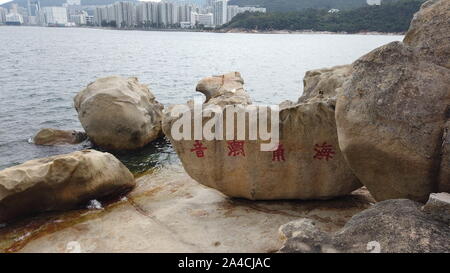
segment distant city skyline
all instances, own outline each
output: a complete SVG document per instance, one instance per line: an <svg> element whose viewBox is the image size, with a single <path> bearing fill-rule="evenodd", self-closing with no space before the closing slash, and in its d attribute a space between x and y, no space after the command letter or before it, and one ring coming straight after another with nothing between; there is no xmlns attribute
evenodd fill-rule
<svg viewBox="0 0 450 273"><path fill-rule="evenodd" d="M10 2L14 1L12 0L0 0L0 5ZM155 2L159 2L162 0L140 0L138 1L146 2L150 1Z"/></svg>

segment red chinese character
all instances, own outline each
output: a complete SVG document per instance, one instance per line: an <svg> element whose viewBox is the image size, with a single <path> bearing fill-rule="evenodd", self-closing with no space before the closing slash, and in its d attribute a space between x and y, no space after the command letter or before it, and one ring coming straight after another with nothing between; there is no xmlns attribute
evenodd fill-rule
<svg viewBox="0 0 450 273"><path fill-rule="evenodd" d="M314 156L314 158L319 160L323 159L323 158L327 160L332 159L335 152L333 149L333 146L324 142L322 145L316 144L314 149L316 153Z"/></svg>
<svg viewBox="0 0 450 273"><path fill-rule="evenodd" d="M234 140L232 141L228 141L228 147L229 151L228 156L237 156L241 155L245 156L244 145L244 141L238 141Z"/></svg>
<svg viewBox="0 0 450 273"><path fill-rule="evenodd" d="M285 161L284 152L284 148L282 144L279 144L277 150L274 150L273 153L272 161Z"/></svg>
<svg viewBox="0 0 450 273"><path fill-rule="evenodd" d="M195 152L197 157L200 158L205 156L204 151L205 150L207 150L207 148L202 146L204 145L198 140L196 140L193 149L191 149L191 152Z"/></svg>

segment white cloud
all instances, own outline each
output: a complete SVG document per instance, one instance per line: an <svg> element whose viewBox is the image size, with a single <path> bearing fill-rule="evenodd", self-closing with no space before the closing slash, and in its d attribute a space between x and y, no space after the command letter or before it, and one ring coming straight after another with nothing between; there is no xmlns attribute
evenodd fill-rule
<svg viewBox="0 0 450 273"><path fill-rule="evenodd" d="M13 0L0 0L0 5L8 2L11 2Z"/></svg>

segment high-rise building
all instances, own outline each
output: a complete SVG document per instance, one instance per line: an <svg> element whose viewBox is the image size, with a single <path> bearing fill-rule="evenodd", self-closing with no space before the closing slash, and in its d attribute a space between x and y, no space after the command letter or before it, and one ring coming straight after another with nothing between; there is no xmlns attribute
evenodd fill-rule
<svg viewBox="0 0 450 273"><path fill-rule="evenodd" d="M210 27L214 26L213 14L211 13L201 14L194 12L193 12L191 16L192 16L191 21L193 26L199 26Z"/></svg>
<svg viewBox="0 0 450 273"><path fill-rule="evenodd" d="M161 27L166 27L168 26L167 9L167 3L160 3L158 6L158 26Z"/></svg>
<svg viewBox="0 0 450 273"><path fill-rule="evenodd" d="M193 7L190 5L184 4L186 5L182 5L178 6L178 21L181 22L190 22L191 20L191 14L193 10Z"/></svg>
<svg viewBox="0 0 450 273"><path fill-rule="evenodd" d="M41 10L44 16L43 17L44 21L40 23L42 23L45 25L65 25L68 23L67 10L65 7L43 7Z"/></svg>
<svg viewBox="0 0 450 273"><path fill-rule="evenodd" d="M172 3L170 3L171 7L170 10L171 14L170 19L170 25L174 26L179 24L179 10L177 6Z"/></svg>
<svg viewBox="0 0 450 273"><path fill-rule="evenodd" d="M0 7L0 24L4 24L6 23L6 19L7 11L5 8Z"/></svg>
<svg viewBox="0 0 450 273"><path fill-rule="evenodd" d="M94 8L93 24L99 26L107 26L120 28L149 27L157 27L161 28L170 27L191 27L196 25L200 21L201 25L208 26L221 25L227 22L240 11L238 6L227 6L227 0L219 0L214 2L214 13L205 11L191 4L191 0L181 1L170 1L166 0L159 2L117 2L113 4L105 6L98 6ZM79 21L82 19L73 17L73 20ZM197 14L196 17L193 18L193 14ZM229 12L230 18L226 17ZM215 22L214 18L218 19Z"/></svg>
<svg viewBox="0 0 450 273"><path fill-rule="evenodd" d="M94 11L94 16L93 21L94 19L94 24L98 26L102 26L104 24L102 23L107 23L107 7L105 7L97 6Z"/></svg>
<svg viewBox="0 0 450 273"><path fill-rule="evenodd" d="M225 24L227 21L227 0L218 0L213 3L213 14L214 24L215 26L219 26Z"/></svg>
<svg viewBox="0 0 450 273"><path fill-rule="evenodd" d="M158 7L159 3L155 2L140 2L136 7L136 16L137 24L138 26L153 27L157 27L158 25Z"/></svg>
<svg viewBox="0 0 450 273"><path fill-rule="evenodd" d="M86 25L87 23L87 18L88 14L86 11L82 10L71 10L73 11L69 11L69 22L73 23L76 25Z"/></svg>
<svg viewBox="0 0 450 273"><path fill-rule="evenodd" d="M28 15L31 16L38 16L40 8L40 2L37 0L28 0L27 4L28 8Z"/></svg>
<svg viewBox="0 0 450 273"><path fill-rule="evenodd" d="M235 5L228 5L227 10L227 22L231 21L233 17L235 17L239 12L239 6Z"/></svg>
<svg viewBox="0 0 450 273"><path fill-rule="evenodd" d="M114 5L118 4L119 11L118 9L119 14L116 22L118 27L123 28L127 27L130 28L135 26L136 24L136 18L135 13L136 15L136 10L135 6L133 2L119 2Z"/></svg>

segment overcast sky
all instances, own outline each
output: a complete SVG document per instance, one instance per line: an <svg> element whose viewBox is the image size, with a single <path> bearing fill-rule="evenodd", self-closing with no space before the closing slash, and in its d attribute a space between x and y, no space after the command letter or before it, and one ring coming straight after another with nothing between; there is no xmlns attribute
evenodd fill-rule
<svg viewBox="0 0 450 273"><path fill-rule="evenodd" d="M11 2L13 0L0 0L0 5L8 2ZM148 1L153 1L157 2L161 0L145 0ZM143 0L139 0L141 1Z"/></svg>

